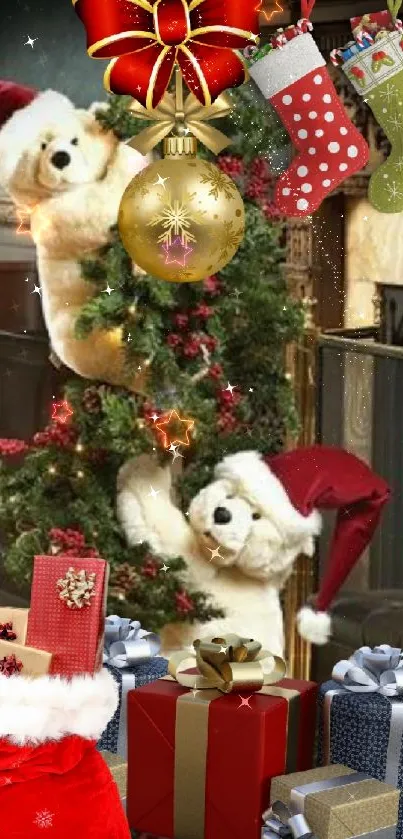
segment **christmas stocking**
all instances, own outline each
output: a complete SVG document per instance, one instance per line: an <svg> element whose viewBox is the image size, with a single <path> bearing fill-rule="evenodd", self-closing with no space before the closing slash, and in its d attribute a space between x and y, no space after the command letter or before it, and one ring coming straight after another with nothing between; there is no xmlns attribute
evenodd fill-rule
<svg viewBox="0 0 403 839"><path fill-rule="evenodd" d="M369 152L367 145L361 135L351 122L339 100L335 89L326 68L326 63L309 32L303 32L299 24L300 31L294 26L296 36L287 41L288 29L284 34L284 45L273 49L257 61L252 57L249 73L267 100L271 102L284 124L298 152L290 166L279 179L276 186L276 204L285 215L293 217L309 215L318 208L324 198L344 180L365 166L368 160Z"/></svg>
<svg viewBox="0 0 403 839"><path fill-rule="evenodd" d="M371 177L368 194L371 204L378 210L385 213L395 213L403 211L403 37L400 31L386 33L371 46L355 55L343 64L342 68L356 90L363 97L370 107L376 119L392 144L392 151L387 161L379 167Z"/></svg>

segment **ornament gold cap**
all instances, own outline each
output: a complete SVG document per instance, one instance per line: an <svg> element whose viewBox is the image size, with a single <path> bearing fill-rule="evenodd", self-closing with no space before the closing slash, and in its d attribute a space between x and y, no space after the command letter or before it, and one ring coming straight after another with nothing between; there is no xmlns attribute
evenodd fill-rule
<svg viewBox="0 0 403 839"><path fill-rule="evenodd" d="M197 151L197 139L193 136L171 136L164 139L163 144L163 151L164 157L174 159L180 159L184 157L196 157Z"/></svg>

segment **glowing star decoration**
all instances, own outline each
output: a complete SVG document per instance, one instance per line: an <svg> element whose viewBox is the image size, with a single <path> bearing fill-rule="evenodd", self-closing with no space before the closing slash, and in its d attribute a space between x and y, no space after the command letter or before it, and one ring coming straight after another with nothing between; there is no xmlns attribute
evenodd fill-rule
<svg viewBox="0 0 403 839"><path fill-rule="evenodd" d="M170 448L173 444L190 446L189 434L194 429L194 421L184 418L180 418L177 411L173 410L167 418L155 424L155 426L161 433L163 437L163 448Z"/></svg>
<svg viewBox="0 0 403 839"><path fill-rule="evenodd" d="M69 404L66 400L55 402L52 405L52 412L51 417L54 421L58 423L65 424L69 421L74 412Z"/></svg>
<svg viewBox="0 0 403 839"><path fill-rule="evenodd" d="M265 0L260 0L256 10L257 11L264 16L265 20L269 23L275 15L282 13L284 10L281 4L278 0L275 0L274 7L269 11L262 9L262 5Z"/></svg>
<svg viewBox="0 0 403 839"><path fill-rule="evenodd" d="M178 236L173 240L172 244L165 243L162 247L165 257L165 264L172 264L176 263L182 267L186 267L186 261L188 257L194 250L190 247Z"/></svg>

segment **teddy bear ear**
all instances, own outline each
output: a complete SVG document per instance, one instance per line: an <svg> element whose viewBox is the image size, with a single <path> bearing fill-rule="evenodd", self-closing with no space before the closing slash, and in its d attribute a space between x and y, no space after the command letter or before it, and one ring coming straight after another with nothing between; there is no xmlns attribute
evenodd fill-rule
<svg viewBox="0 0 403 839"><path fill-rule="evenodd" d="M100 111L100 107L97 107L92 110L92 105L91 108L87 110L83 109L76 109L76 116L80 121L86 131L91 132L95 134L100 133L105 133L107 130L102 125L96 117L96 113Z"/></svg>

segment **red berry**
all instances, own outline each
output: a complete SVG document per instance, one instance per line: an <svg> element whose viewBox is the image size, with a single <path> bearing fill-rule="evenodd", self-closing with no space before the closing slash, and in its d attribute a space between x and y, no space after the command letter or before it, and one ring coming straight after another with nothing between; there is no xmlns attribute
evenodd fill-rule
<svg viewBox="0 0 403 839"><path fill-rule="evenodd" d="M184 329L188 326L189 320L189 316L185 313L177 313L174 317L174 322L176 326L180 329Z"/></svg>
<svg viewBox="0 0 403 839"><path fill-rule="evenodd" d="M223 155L217 158L217 163L218 167L226 174L233 179L238 178L242 176L244 172L244 163L242 158L231 155Z"/></svg>
<svg viewBox="0 0 403 839"><path fill-rule="evenodd" d="M209 377L213 379L214 380L218 380L222 377L223 373L223 369L220 364L216 363L211 366L208 373Z"/></svg>
<svg viewBox="0 0 403 839"><path fill-rule="evenodd" d="M209 318L213 313L214 309L203 302L202 302L191 312L192 316L204 319L205 320Z"/></svg>
<svg viewBox="0 0 403 839"><path fill-rule="evenodd" d="M210 276L203 281L203 286L205 291L209 293L212 296L216 296L220 294L221 288L221 284L216 276Z"/></svg>
<svg viewBox="0 0 403 839"><path fill-rule="evenodd" d="M177 334L173 333L170 333L167 338L167 344L172 348L176 348L182 344L183 340L181 336Z"/></svg>
<svg viewBox="0 0 403 839"><path fill-rule="evenodd" d="M185 590L175 593L175 603L177 612L182 615L186 615L193 611L195 607L194 603Z"/></svg>

